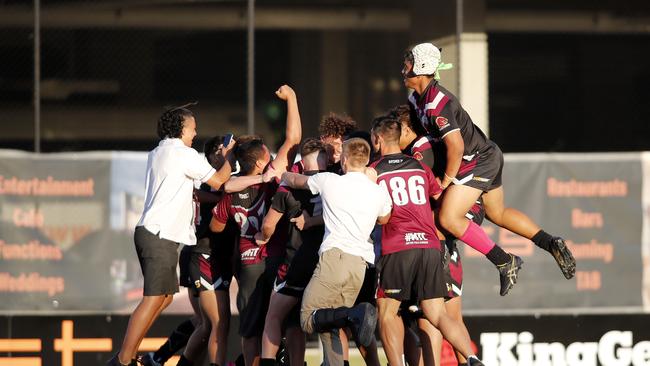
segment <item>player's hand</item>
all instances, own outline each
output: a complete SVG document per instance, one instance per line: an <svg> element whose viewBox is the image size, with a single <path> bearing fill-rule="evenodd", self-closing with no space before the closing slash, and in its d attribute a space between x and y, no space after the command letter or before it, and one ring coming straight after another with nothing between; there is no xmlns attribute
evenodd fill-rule
<svg viewBox="0 0 650 366"><path fill-rule="evenodd" d="M377 181L377 172L374 168L368 167L366 167L364 171L365 175L374 183L378 182Z"/></svg>
<svg viewBox="0 0 650 366"><path fill-rule="evenodd" d="M236 142L234 138L232 138L230 142L227 146L222 145L219 145L219 149L221 152L223 156L227 156L227 155L235 146Z"/></svg>
<svg viewBox="0 0 650 366"><path fill-rule="evenodd" d="M275 93L277 97L285 101L286 101L292 98L295 99L296 95L293 89L287 85L285 84L280 87Z"/></svg>
<svg viewBox="0 0 650 366"><path fill-rule="evenodd" d="M258 246L265 245L268 241L268 239L265 240L262 232L257 232L254 236L255 241Z"/></svg>
<svg viewBox="0 0 650 366"><path fill-rule="evenodd" d="M282 177L282 173L287 170L281 169L276 169L270 164L269 164L266 170L263 174L262 178L264 183L270 182L271 180L275 179L278 181L280 181Z"/></svg>
<svg viewBox="0 0 650 366"><path fill-rule="evenodd" d="M302 214L299 216L295 218L290 219L290 222L294 223L297 228L302 231L303 230L308 228L309 226L308 224L311 217L306 210L303 210Z"/></svg>

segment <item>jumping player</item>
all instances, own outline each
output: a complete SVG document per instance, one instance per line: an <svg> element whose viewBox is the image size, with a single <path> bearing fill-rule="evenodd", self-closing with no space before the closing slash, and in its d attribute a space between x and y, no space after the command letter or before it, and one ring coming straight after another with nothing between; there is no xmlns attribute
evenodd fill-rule
<svg viewBox="0 0 650 366"><path fill-rule="evenodd" d="M504 206L502 181L503 156L498 146L487 138L473 122L454 95L440 85L434 76L440 64L441 56L439 49L430 43L422 43L414 47L406 53L402 73L405 86L414 90L408 99L415 116L437 147L444 150L442 161L436 161L436 168L442 176L441 187L445 190L438 218L442 228L480 252L496 265L500 275L501 295L506 295L515 283L523 261L518 257L504 251L492 241L480 227L464 216L482 194L487 218L494 223L531 240L538 246L552 254L567 280L575 274L575 260L562 238L552 236L539 228L530 218L518 210Z"/></svg>

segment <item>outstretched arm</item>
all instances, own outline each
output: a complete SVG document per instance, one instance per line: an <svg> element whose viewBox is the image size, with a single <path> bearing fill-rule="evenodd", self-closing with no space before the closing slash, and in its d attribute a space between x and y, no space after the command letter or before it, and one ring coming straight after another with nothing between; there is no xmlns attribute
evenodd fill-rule
<svg viewBox="0 0 650 366"><path fill-rule="evenodd" d="M225 183L224 188L225 192L228 193L239 192L253 185L262 183L266 183L274 179L277 175L277 171L276 171L270 167L264 173L260 175L246 176L233 176Z"/></svg>
<svg viewBox="0 0 650 366"><path fill-rule="evenodd" d="M294 189L309 189L308 182L309 176L304 175L296 173L288 172L284 172L282 175L282 181L286 183L290 187Z"/></svg>
<svg viewBox="0 0 650 366"><path fill-rule="evenodd" d="M287 85L282 85L276 92L277 97L287 102L287 116L285 134L285 141L279 149L275 158L273 166L275 169L283 171L288 170L290 164L292 164L296 156L300 142L302 137L301 122L296 95L293 89Z"/></svg>

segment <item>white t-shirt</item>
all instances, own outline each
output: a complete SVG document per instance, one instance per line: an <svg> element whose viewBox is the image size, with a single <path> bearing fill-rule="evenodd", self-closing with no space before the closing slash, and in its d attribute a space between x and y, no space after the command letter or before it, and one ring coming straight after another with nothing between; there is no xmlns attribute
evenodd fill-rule
<svg viewBox="0 0 650 366"><path fill-rule="evenodd" d="M193 220L194 210L192 199L195 179L204 183L216 172L203 156L192 148L185 146L181 139L163 139L156 148L150 152L148 156L145 187L145 200L144 211L137 226L144 226L147 230L161 238L188 245L196 245L195 229Z"/></svg>
<svg viewBox="0 0 650 366"><path fill-rule="evenodd" d="M331 173L319 173L309 178L308 185L313 194L320 194L323 207L323 218L325 225L325 232L323 242L320 247L319 254L335 247L340 249L346 253L363 257L367 262L374 263L375 256L373 246L368 240L378 217L384 216L390 213L392 208L392 201L386 189L371 181L365 174L358 172L350 172L341 176Z"/></svg>

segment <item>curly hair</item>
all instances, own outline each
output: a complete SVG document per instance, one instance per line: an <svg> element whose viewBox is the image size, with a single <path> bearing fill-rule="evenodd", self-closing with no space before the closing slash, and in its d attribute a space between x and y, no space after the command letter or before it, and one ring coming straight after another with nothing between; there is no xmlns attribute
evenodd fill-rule
<svg viewBox="0 0 650 366"><path fill-rule="evenodd" d="M319 133L321 137L328 137L328 136L344 138L356 129L356 123L350 116L346 115L341 115L331 112L329 114L323 117L319 126Z"/></svg>
<svg viewBox="0 0 650 366"><path fill-rule="evenodd" d="M189 109L182 107L175 108L169 109L162 114L158 120L157 129L157 133L160 139L169 138L180 138L181 136L184 122L186 118L194 117L193 113Z"/></svg>

